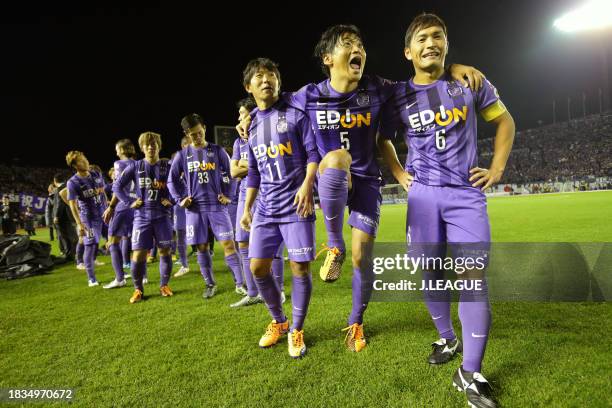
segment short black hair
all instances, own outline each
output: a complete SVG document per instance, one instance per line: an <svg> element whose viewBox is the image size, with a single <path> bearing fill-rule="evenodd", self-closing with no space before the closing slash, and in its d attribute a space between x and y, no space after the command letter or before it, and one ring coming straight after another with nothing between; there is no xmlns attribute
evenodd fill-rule
<svg viewBox="0 0 612 408"><path fill-rule="evenodd" d="M255 99L254 101L253 97L249 96L238 101L236 104L237 109L240 109L242 106L250 112L256 107Z"/></svg>
<svg viewBox="0 0 612 408"><path fill-rule="evenodd" d="M272 72L276 75L280 89L281 83L281 76L278 68L278 64L270 59L265 57L261 57L249 61L243 71L243 86L245 87L249 84L252 77L258 70L262 68Z"/></svg>
<svg viewBox="0 0 612 408"><path fill-rule="evenodd" d="M203 125L205 128L205 124L204 121L200 115L196 113L191 113L182 118L181 122L181 126L183 130L183 131L187 132L190 129L198 125L199 124Z"/></svg>
<svg viewBox="0 0 612 408"><path fill-rule="evenodd" d="M442 19L438 16L432 13L422 13L414 18L410 24L406 31L405 38L405 48L409 48L412 37L419 31L425 29L435 26L439 26L443 29L444 35L448 38L446 25Z"/></svg>
<svg viewBox="0 0 612 408"><path fill-rule="evenodd" d="M66 177L65 172L57 172L59 173L55 173L53 177L55 183L56 182L62 183L66 181Z"/></svg>
<svg viewBox="0 0 612 408"><path fill-rule="evenodd" d="M324 55L333 53L335 47L342 35L346 33L353 34L363 41L360 31L355 25L345 24L338 24L330 27L323 32L314 50L314 57L319 58L322 71L328 78L331 74L329 68L323 62Z"/></svg>

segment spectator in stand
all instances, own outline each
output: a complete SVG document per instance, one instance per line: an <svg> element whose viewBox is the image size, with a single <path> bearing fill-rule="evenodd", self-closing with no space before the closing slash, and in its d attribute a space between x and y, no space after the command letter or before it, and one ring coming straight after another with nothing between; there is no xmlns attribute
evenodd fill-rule
<svg viewBox="0 0 612 408"><path fill-rule="evenodd" d="M2 205L0 210L2 217L2 233L5 235L11 234L15 234L16 232L19 215L15 208L11 203L8 196L4 195L2 199Z"/></svg>

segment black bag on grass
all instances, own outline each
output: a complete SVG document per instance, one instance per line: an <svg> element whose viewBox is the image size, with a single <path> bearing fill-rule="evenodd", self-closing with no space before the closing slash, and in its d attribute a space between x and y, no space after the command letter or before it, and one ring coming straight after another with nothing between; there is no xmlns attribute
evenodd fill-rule
<svg viewBox="0 0 612 408"><path fill-rule="evenodd" d="M21 278L41 274L51 269L54 263L50 255L51 251L51 245L44 242L30 240L28 236L14 234L12 235L5 235L0 237L0 278L13 279Z"/></svg>

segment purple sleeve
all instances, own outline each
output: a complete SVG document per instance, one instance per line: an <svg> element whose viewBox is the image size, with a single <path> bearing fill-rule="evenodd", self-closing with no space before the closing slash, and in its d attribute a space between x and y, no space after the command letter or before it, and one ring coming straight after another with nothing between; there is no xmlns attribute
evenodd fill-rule
<svg viewBox="0 0 612 408"><path fill-rule="evenodd" d="M168 178L168 189L174 201L179 202L183 199L187 197L187 191L186 184L182 177L181 178L181 173L184 173L183 162L183 150L177 152L177 153L172 161Z"/></svg>
<svg viewBox="0 0 612 408"><path fill-rule="evenodd" d="M485 82L481 88L477 92L475 96L475 103L477 111L479 112L486 108L500 99L497 89L486 79Z"/></svg>
<svg viewBox="0 0 612 408"><path fill-rule="evenodd" d="M238 137L234 142L233 147L231 160L240 160L240 141Z"/></svg>
<svg viewBox="0 0 612 408"><path fill-rule="evenodd" d="M229 197L231 192L230 173L230 169L229 156L223 147L219 147L219 159L221 179L221 192L227 197Z"/></svg>
<svg viewBox="0 0 612 408"><path fill-rule="evenodd" d="M295 108L303 111L306 109L306 105L308 92L310 85L306 85L299 90L295 92L286 92L281 95L282 99L289 105Z"/></svg>
<svg viewBox="0 0 612 408"><path fill-rule="evenodd" d="M311 123L308 117L304 114L300 112L301 117L298 122L301 133L302 139L306 154L307 158L307 164L312 163L320 163L320 158L316 144L314 131Z"/></svg>
<svg viewBox="0 0 612 408"><path fill-rule="evenodd" d="M394 93L382 104L381 114L379 128L379 134L385 139L393 140L396 136L397 131L401 126L401 115L400 117L401 109L396 108L398 107L398 94Z"/></svg>
<svg viewBox="0 0 612 408"><path fill-rule="evenodd" d="M115 180L113 184L113 192L117 198L127 205L129 205L134 201L125 191L130 182L134 182L137 187L138 185L137 180L135 180L135 162L129 164L119 176Z"/></svg>
<svg viewBox="0 0 612 408"><path fill-rule="evenodd" d="M72 180L68 180L67 184L68 196L68 200L74 200L78 199L78 195L77 188L75 184Z"/></svg>
<svg viewBox="0 0 612 408"><path fill-rule="evenodd" d="M259 188L261 179L260 173L257 165L257 161L251 147L249 144L248 155L248 167L247 184L247 188Z"/></svg>

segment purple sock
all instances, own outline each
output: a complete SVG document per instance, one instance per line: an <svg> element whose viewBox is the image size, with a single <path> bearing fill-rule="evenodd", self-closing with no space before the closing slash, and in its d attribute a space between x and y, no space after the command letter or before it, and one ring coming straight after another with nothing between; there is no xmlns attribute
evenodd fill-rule
<svg viewBox="0 0 612 408"><path fill-rule="evenodd" d="M312 291L312 280L310 275L298 277L292 276L292 304L293 308L292 311L293 323L291 329L302 330L307 312Z"/></svg>
<svg viewBox="0 0 612 408"><path fill-rule="evenodd" d="M146 261L138 262L132 260L131 265L131 274L135 289L139 289L142 292L144 292L143 283L143 279L146 272Z"/></svg>
<svg viewBox="0 0 612 408"><path fill-rule="evenodd" d="M168 285L172 269L172 260L171 255L160 256L160 262L159 266L160 274L160 287Z"/></svg>
<svg viewBox="0 0 612 408"><path fill-rule="evenodd" d="M110 244L109 249L111 258L111 262L115 273L115 279L118 281L124 281L123 261L120 247L119 242L115 244Z"/></svg>
<svg viewBox="0 0 612 408"><path fill-rule="evenodd" d="M247 289L247 295L250 297L254 297L258 295L258 290L255 281L254 277L250 270L250 260L248 256L248 248L238 248L241 255L243 264L244 276Z"/></svg>
<svg viewBox="0 0 612 408"><path fill-rule="evenodd" d="M272 264L271 268L272 274L281 292L284 291L284 260L281 258L273 258Z"/></svg>
<svg viewBox="0 0 612 408"><path fill-rule="evenodd" d="M84 262L84 258L83 260L85 247L83 243L78 243L76 249L76 260L77 264L83 264Z"/></svg>
<svg viewBox="0 0 612 408"><path fill-rule="evenodd" d="M214 285L215 283L212 268L212 259L209 252L207 251L202 252L198 251L197 254L197 262L200 267L201 273L207 285Z"/></svg>
<svg viewBox="0 0 612 408"><path fill-rule="evenodd" d="M264 278L255 277L255 281L258 288L259 292L264 300L272 317L277 323L281 323L287 320L282 310L281 297L279 289L274 279L269 272Z"/></svg>
<svg viewBox="0 0 612 408"><path fill-rule="evenodd" d="M96 281L96 278L94 270L94 255L97 248L96 244L91 245L84 245L83 261L85 265L89 281Z"/></svg>
<svg viewBox="0 0 612 408"><path fill-rule="evenodd" d="M129 238L127 239L122 239L121 242L121 246L122 258L126 264L130 262L131 241Z"/></svg>
<svg viewBox="0 0 612 408"><path fill-rule="evenodd" d="M344 251L345 247L343 236L343 225L345 208L348 197L348 174L343 170L331 168L327 168L319 178L318 185L318 192L320 200L320 205L324 214L325 224L328 236L328 246L333 247L337 247Z"/></svg>
<svg viewBox="0 0 612 408"><path fill-rule="evenodd" d="M360 268L353 268L352 287L352 309L348 320L348 324L351 325L355 323L362 324L363 322L363 317L364 313L367 308L371 294L371 282L370 284L370 288L364 287L365 283L366 283Z"/></svg>
<svg viewBox="0 0 612 408"><path fill-rule="evenodd" d="M225 261L227 266L229 267L232 272L234 280L236 286L244 286L244 281L242 271L242 267L238 253L234 253L225 257Z"/></svg>
<svg viewBox="0 0 612 408"><path fill-rule="evenodd" d="M451 317L451 291L450 289L442 291L424 291L425 303L432 318L434 324L441 338L448 340L454 340L456 337L453 327ZM427 282L431 281L436 282L444 279L444 271L423 271L423 280Z"/></svg>
<svg viewBox="0 0 612 408"><path fill-rule="evenodd" d="M177 235L177 251L179 255L179 259L183 267L188 267L187 256L186 234L186 230L182 229L176 231Z"/></svg>
<svg viewBox="0 0 612 408"><path fill-rule="evenodd" d="M482 290L465 290L461 292L459 306L459 317L462 325L463 347L463 361L462 366L464 370L481 372L481 366L485 351L491 322L491 313L488 298L488 292L486 280L482 279Z"/></svg>

